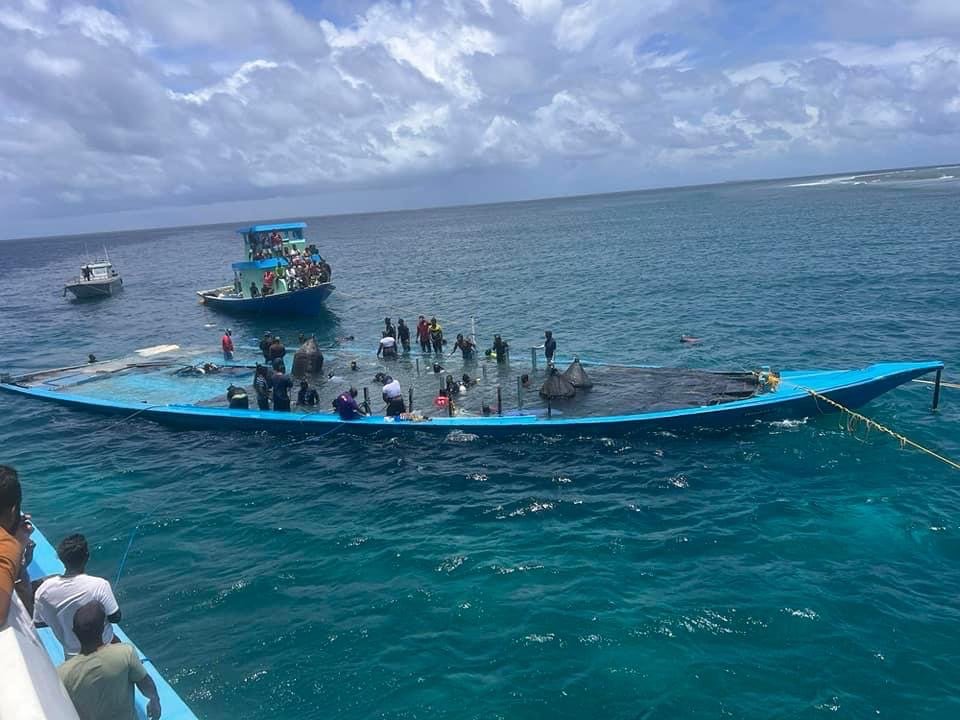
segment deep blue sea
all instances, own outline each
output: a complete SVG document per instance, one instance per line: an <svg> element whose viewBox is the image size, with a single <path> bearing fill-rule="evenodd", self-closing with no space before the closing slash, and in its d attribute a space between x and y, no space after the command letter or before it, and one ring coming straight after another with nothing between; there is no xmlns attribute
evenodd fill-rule
<svg viewBox="0 0 960 720"><path fill-rule="evenodd" d="M20 469L28 510L51 540L81 530L95 544L91 572L114 578L132 530L140 525L117 588L126 629L203 719L339 718L957 718L960 711L960 473L881 434L851 434L837 416L705 436L640 435L626 439L523 437L508 441L421 437L367 439L176 431L136 418L124 422L1 395L0 460ZM350 334L374 348L384 318L437 314L449 332L469 331L472 315L482 339L501 332L516 348L530 347L552 328L563 350L613 361L708 368L860 366L880 360L944 360L946 380L960 380L960 184L956 168L747 183L398 213L308 218L310 235L333 266L337 289L317 321L229 321L197 303L194 291L230 281L229 263L240 256L235 224L3 242L2 371L69 365L163 343L215 349L227 323L246 350L263 331L314 333L325 347ZM960 390L944 388L941 410L931 412L931 386L911 382L864 407L865 414L953 458L960 458ZM79 304L62 298L62 283L105 246L125 277L125 292L107 301ZM700 336L701 345L682 345L681 332Z"/></svg>

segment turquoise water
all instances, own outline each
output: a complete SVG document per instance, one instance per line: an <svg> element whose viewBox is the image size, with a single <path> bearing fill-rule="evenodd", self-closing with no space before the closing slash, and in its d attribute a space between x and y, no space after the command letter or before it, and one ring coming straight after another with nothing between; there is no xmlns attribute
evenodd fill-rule
<svg viewBox="0 0 960 720"><path fill-rule="evenodd" d="M142 520L118 586L125 628L202 718L443 718L956 717L960 711L960 516L959 473L877 434L851 436L835 417L703 437L639 436L627 439L526 437L513 440L311 437L172 431L138 419L120 422L0 395L2 460L20 468L29 510L51 540L81 530L95 543L92 571L114 578L132 529ZM550 327L565 351L626 362L707 367L845 367L883 360L942 359L948 380L960 378L960 293L957 283L960 184L939 170L838 181L777 181L416 212L309 219L311 234L333 266L337 290L317 322L228 321L244 347L263 332L313 332L325 346L348 334L374 349L382 319L437 314L449 332L468 331L474 315L482 339L500 331L516 348L530 347ZM240 246L229 225L5 243L4 371L65 365L163 343L216 350L224 319L198 304L192 291L221 284ZM944 389L942 409L930 412L931 387L911 383L866 406L865 413L954 458L960 456L960 390ZM123 295L91 305L62 299L62 282L105 243L126 281ZM681 332L703 337L701 346L680 345Z"/></svg>

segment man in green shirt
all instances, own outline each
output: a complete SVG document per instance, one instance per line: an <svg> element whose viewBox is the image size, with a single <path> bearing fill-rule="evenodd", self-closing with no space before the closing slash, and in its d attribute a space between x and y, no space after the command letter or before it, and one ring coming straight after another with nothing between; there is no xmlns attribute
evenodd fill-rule
<svg viewBox="0 0 960 720"><path fill-rule="evenodd" d="M80 653L58 667L58 673L72 701L81 720L97 720L101 718L120 720L136 720L133 685L137 686L148 699L147 714L151 720L160 718L161 708L156 685L146 672L133 646L121 643L103 644L102 636L106 621L105 610L99 602L91 602L77 609L73 621L73 630L81 645Z"/></svg>

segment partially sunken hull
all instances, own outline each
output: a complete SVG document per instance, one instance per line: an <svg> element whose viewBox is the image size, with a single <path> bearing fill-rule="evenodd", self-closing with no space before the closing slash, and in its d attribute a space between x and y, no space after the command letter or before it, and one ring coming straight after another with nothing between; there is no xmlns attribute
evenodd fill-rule
<svg viewBox="0 0 960 720"><path fill-rule="evenodd" d="M80 300L108 297L113 296L123 288L122 280L119 276L105 280L81 281L65 285L65 290L73 294L75 298Z"/></svg>
<svg viewBox="0 0 960 720"><path fill-rule="evenodd" d="M410 376L408 388L419 382L417 405L428 417L397 419L375 415L352 421L341 421L324 399L318 408L292 412L228 409L222 396L228 383L248 386L252 379L252 368L241 365L226 367L219 374L197 379L191 388L185 378L157 394L157 373L170 373L177 365L166 363L131 364L105 363L103 369L85 366L7 379L0 384L2 390L92 412L132 415L183 428L328 434L336 430L355 434L424 432L444 434L457 431L480 435L501 436L532 433L582 435L612 435L663 430L678 431L733 428L768 421L813 417L837 411L824 397L853 409L906 382L943 368L941 361L880 363L858 369L842 370L782 371L774 390L762 389L741 399L733 395L696 400L701 404L681 406L674 402L648 405L657 409L619 414L578 414L576 403L504 409L504 415L456 414L450 416L423 398L435 381L435 375ZM314 379L322 398L343 391L352 378L336 369L333 380ZM603 393L603 373L593 367L594 388L587 393ZM496 397L496 385L486 385L484 398ZM735 374L688 371L692 374L722 377ZM102 375L106 387L97 391L98 375ZM682 371L663 370L675 380ZM656 369L637 370L652 378ZM396 374L402 359L389 368ZM591 412L588 398L581 412ZM139 374L152 373L145 380ZM360 384L355 374L352 384ZM663 388L653 387L654 395Z"/></svg>
<svg viewBox="0 0 960 720"><path fill-rule="evenodd" d="M222 290L211 290L198 292L202 302L212 308L236 315L275 315L314 316L322 312L326 299L336 287L331 283L324 283L312 287L254 298L242 298L226 294L220 294Z"/></svg>

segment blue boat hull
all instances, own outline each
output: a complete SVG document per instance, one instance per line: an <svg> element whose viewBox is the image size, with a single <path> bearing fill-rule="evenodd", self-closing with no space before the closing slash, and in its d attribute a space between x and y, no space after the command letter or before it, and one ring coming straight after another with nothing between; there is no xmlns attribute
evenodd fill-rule
<svg viewBox="0 0 960 720"><path fill-rule="evenodd" d="M306 433L324 435L342 431L354 434L424 432L447 434L453 431L489 436L504 436L533 433L606 436L655 431L696 431L706 429L726 429L752 425L758 422L813 417L838 411L821 398L828 398L848 408L856 408L886 392L913 379L944 368L940 361L905 363L883 363L852 370L784 371L777 391L715 405L624 415L592 417L547 417L532 415L434 417L424 421L400 420L375 416L345 423L334 414L243 410L182 404L149 405L142 403L112 401L68 394L39 387L26 387L12 382L0 383L0 390L26 395L82 410L148 418L164 424L188 429L233 430Z"/></svg>
<svg viewBox="0 0 960 720"><path fill-rule="evenodd" d="M212 308L236 315L276 315L313 316L322 313L325 301L336 287L331 284L325 283L313 287L257 298L240 298L200 293L202 302Z"/></svg>

